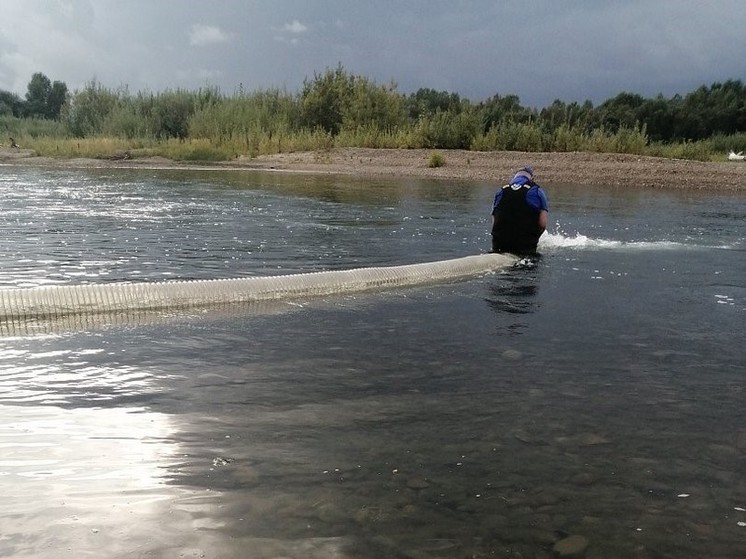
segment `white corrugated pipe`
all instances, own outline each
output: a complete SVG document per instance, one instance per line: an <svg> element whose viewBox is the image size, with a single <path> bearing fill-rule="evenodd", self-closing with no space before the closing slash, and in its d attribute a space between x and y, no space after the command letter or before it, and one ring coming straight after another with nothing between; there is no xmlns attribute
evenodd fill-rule
<svg viewBox="0 0 746 559"><path fill-rule="evenodd" d="M459 279L509 267L518 260L512 255L491 253L433 262L387 267L374 267L346 270L316 272L279 276L205 280L46 286L16 289L0 289L0 321L8 322L35 319L58 319L66 316L115 313L121 312L181 309L246 302L289 300L394 287L411 286Z"/></svg>

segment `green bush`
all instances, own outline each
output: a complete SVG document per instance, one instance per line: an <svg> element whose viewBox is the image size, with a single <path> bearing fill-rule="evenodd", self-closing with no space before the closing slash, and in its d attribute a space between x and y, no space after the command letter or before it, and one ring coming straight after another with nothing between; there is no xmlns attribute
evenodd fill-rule
<svg viewBox="0 0 746 559"><path fill-rule="evenodd" d="M469 149L473 142L479 128L479 122L476 114L466 111L455 113L437 110L435 114L421 116L418 120L414 130L416 147L450 149Z"/></svg>
<svg viewBox="0 0 746 559"><path fill-rule="evenodd" d="M648 143L646 132L646 126L641 126L629 127L621 126L613 136L613 151L618 153L639 154L643 154Z"/></svg>
<svg viewBox="0 0 746 559"><path fill-rule="evenodd" d="M428 161L428 167L433 168L438 168L444 166L446 163L445 157L440 153L436 151L432 151L430 155Z"/></svg>
<svg viewBox="0 0 746 559"><path fill-rule="evenodd" d="M566 124L561 124L554 132L552 142L552 147L555 151L568 152L582 151L586 141L585 134L578 128L572 127Z"/></svg>
<svg viewBox="0 0 746 559"><path fill-rule="evenodd" d="M494 125L484 134L476 137L472 143L472 149L480 151L487 151L504 150L537 152L545 149L545 143L544 134L539 125L535 123L520 123L509 121Z"/></svg>

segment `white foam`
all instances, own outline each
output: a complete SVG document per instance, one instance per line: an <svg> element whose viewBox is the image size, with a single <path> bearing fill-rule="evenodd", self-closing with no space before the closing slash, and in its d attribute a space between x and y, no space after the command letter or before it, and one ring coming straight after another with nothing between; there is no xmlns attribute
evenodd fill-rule
<svg viewBox="0 0 746 559"><path fill-rule="evenodd" d="M615 241L600 239L592 239L577 232L574 236L567 236L561 233L552 233L546 232L540 239L539 244L539 248L543 249L562 248L575 248L579 249L590 248L614 248L621 247L623 243L619 241Z"/></svg>
<svg viewBox="0 0 746 559"><path fill-rule="evenodd" d="M540 239L538 249L546 251L561 248L566 248L582 250L587 249L621 249L644 250L669 250L686 248L690 246L683 243L672 241L622 241L603 239L596 239L577 233L573 236L566 235L562 233L552 233L546 232Z"/></svg>
<svg viewBox="0 0 746 559"><path fill-rule="evenodd" d="M730 244L710 245L697 244L696 240L688 237L682 240L636 241L625 241L597 238L591 238L578 232L571 234L567 233L560 222L556 222L554 226L554 232L546 231L540 238L538 248L543 251L552 251L553 249L596 250L618 249L627 250L715 249L740 249L743 241L738 241Z"/></svg>

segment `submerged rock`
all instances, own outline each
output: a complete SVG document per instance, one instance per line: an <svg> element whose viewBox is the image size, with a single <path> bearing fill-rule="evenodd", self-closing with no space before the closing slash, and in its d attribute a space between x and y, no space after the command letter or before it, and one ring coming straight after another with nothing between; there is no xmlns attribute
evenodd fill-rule
<svg viewBox="0 0 746 559"><path fill-rule="evenodd" d="M585 552L588 546L588 541L584 536L578 535L571 535L555 543L553 550L559 557L579 557Z"/></svg>
<svg viewBox="0 0 746 559"><path fill-rule="evenodd" d="M513 349L509 349L502 352L502 357L509 360L520 360L523 356L522 352Z"/></svg>
<svg viewBox="0 0 746 559"><path fill-rule="evenodd" d="M407 481L406 486L411 489L418 490L430 488L430 484L426 480L418 478L414 478Z"/></svg>

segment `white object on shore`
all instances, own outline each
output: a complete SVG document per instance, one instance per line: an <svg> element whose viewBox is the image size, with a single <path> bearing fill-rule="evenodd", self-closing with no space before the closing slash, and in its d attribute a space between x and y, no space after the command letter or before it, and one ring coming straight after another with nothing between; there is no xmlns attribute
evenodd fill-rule
<svg viewBox="0 0 746 559"><path fill-rule="evenodd" d="M729 153L728 158L731 161L741 161L746 160L746 156L744 156L742 151L735 153L732 149Z"/></svg>

